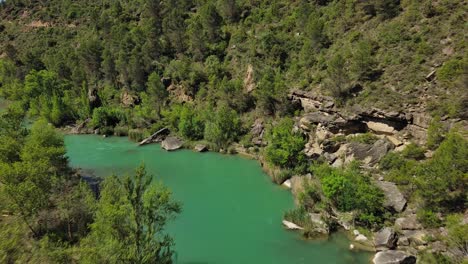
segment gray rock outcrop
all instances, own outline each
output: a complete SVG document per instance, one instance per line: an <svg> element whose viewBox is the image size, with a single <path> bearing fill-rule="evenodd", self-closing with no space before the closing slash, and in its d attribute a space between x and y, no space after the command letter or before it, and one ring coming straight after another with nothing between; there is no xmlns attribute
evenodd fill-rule
<svg viewBox="0 0 468 264"><path fill-rule="evenodd" d="M183 143L179 138L175 137L167 137L166 139L162 141L161 146L164 149L168 151L173 151L181 148L183 144Z"/></svg>
<svg viewBox="0 0 468 264"><path fill-rule="evenodd" d="M386 251L378 252L375 256L373 260L373 264L412 264L416 263L416 257L406 253L407 252L393 250L390 250Z"/></svg>
<svg viewBox="0 0 468 264"><path fill-rule="evenodd" d="M385 196L384 205L386 207L394 210L397 212L401 212L403 211L405 207L407 202L403 195L398 188L395 183L383 181L376 181L375 183L383 192Z"/></svg>
<svg viewBox="0 0 468 264"><path fill-rule="evenodd" d="M207 145L203 144L197 144L196 146L195 144L194 150L198 152L204 152L208 151L208 149Z"/></svg>
<svg viewBox="0 0 468 264"><path fill-rule="evenodd" d="M374 235L374 244L377 251L380 251L388 249L394 249L396 246L396 242L397 244L398 237L394 230L393 229L389 227L385 227L379 231Z"/></svg>
<svg viewBox="0 0 468 264"><path fill-rule="evenodd" d="M348 155L352 155L356 159L360 160L369 165L375 165L379 161L392 149L393 149L394 145L386 140L382 139L376 141L373 145L365 144L364 143L352 142L349 146L348 151Z"/></svg>
<svg viewBox="0 0 468 264"><path fill-rule="evenodd" d="M401 230L417 230L422 229L422 225L418 222L416 214L410 214L410 215L403 217L397 218L395 222L395 228Z"/></svg>

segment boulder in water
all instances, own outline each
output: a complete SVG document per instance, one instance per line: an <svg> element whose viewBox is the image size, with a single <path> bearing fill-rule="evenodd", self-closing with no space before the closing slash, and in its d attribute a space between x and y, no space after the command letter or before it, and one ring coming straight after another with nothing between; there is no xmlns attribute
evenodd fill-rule
<svg viewBox="0 0 468 264"><path fill-rule="evenodd" d="M195 151L200 152L204 152L208 151L208 147L204 144L197 144L194 148Z"/></svg>
<svg viewBox="0 0 468 264"><path fill-rule="evenodd" d="M167 137L166 139L162 141L161 147L166 150L169 151L173 151L181 148L183 144L183 143L179 138L175 137Z"/></svg>
<svg viewBox="0 0 468 264"><path fill-rule="evenodd" d="M287 228L285 229L292 230L303 230L303 228L299 226L294 223L289 221L284 220L282 221L283 225Z"/></svg>

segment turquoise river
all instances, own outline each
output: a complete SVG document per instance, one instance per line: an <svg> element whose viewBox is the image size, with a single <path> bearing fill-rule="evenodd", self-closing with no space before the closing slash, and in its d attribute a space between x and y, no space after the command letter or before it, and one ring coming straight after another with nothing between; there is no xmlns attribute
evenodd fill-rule
<svg viewBox="0 0 468 264"><path fill-rule="evenodd" d="M370 254L362 252L349 251L349 241L341 234L335 234L329 240L315 241L302 240L299 233L285 230L281 223L283 212L294 207L293 198L289 191L272 183L267 175L262 172L258 162L235 156L222 155L217 153L198 153L188 150L169 152L162 150L158 144L139 147L125 138L112 137L106 138L89 135L70 135L65 137L68 156L72 166L81 168L85 171L92 171L95 175L104 177L113 174L124 175L132 172L137 165L144 163L156 180L161 181L172 190L175 199L182 203L183 211L168 227L168 232L175 238L178 264L294 264L305 263L328 264L369 263Z"/></svg>

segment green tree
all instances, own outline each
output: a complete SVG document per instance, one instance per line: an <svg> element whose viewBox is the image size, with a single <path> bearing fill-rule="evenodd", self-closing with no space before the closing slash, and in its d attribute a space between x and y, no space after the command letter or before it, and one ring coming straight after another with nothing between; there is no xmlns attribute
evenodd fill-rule
<svg viewBox="0 0 468 264"><path fill-rule="evenodd" d="M179 132L186 138L193 140L198 140L203 138L204 124L201 118L193 109L194 105L189 105L185 104L182 108L180 115L178 127Z"/></svg>
<svg viewBox="0 0 468 264"><path fill-rule="evenodd" d="M204 135L207 140L216 144L218 147L225 148L233 141L236 139L239 134L240 130L240 121L237 113L226 105L221 105L216 111L216 113L212 119L207 121L205 128Z"/></svg>
<svg viewBox="0 0 468 264"><path fill-rule="evenodd" d="M465 206L467 197L465 191L468 187L468 141L455 131L451 131L440 145L433 155L432 159L421 165L421 169L417 179L418 192L424 200L427 207L435 210L446 209L455 209Z"/></svg>
<svg viewBox="0 0 468 264"><path fill-rule="evenodd" d="M159 184L152 184L152 177L146 173L144 166L140 166L133 176L120 179L114 176L105 179L100 201L97 206L95 221L91 226L91 233L82 243L80 260L84 263L172 263L173 252L172 247L174 243L171 237L164 233L164 229L167 222L180 212L180 205L172 200L170 191Z"/></svg>
<svg viewBox="0 0 468 264"><path fill-rule="evenodd" d="M273 164L285 168L293 168L296 166L300 166L305 160L305 156L303 152L304 145L306 141L300 133L293 130L294 122L292 119L286 118L273 127L268 139L269 143L265 151L267 160Z"/></svg>
<svg viewBox="0 0 468 264"><path fill-rule="evenodd" d="M349 87L350 78L348 74L347 65L346 61L342 54L336 53L330 59L327 64L327 74L328 78L326 83L328 88L329 88L332 95L337 98L341 99L348 93Z"/></svg>
<svg viewBox="0 0 468 264"><path fill-rule="evenodd" d="M154 102L154 106L156 110L157 116L160 117L161 115L161 110L162 108L165 104L168 97L168 92L161 81L161 79L157 73L153 72L154 73L151 73L148 79L147 86L147 90L148 94L153 102Z"/></svg>

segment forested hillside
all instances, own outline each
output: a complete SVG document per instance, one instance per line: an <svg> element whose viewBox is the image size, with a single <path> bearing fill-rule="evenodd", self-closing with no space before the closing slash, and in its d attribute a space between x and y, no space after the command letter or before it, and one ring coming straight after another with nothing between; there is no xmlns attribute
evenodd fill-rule
<svg viewBox="0 0 468 264"><path fill-rule="evenodd" d="M140 141L163 128L184 141L186 148L202 143L211 150L226 152L240 152L259 158L275 182L290 186L298 202L298 209L285 213L285 219L303 225L306 237L329 232L338 226L357 228L369 237L379 237L379 229L391 226L400 237L399 242L384 242L384 248L404 250L429 263L466 263L468 251L467 224L468 148L467 137L468 101L467 2L460 0L270 0L136 0L53 0L47 1L7 0L0 5L0 96L12 102L11 111L19 112L32 119L39 118L73 133L92 133L130 137L133 141ZM323 218L319 229L310 214ZM377 247L378 242L363 242ZM13 160L20 159L17 149Z"/></svg>

